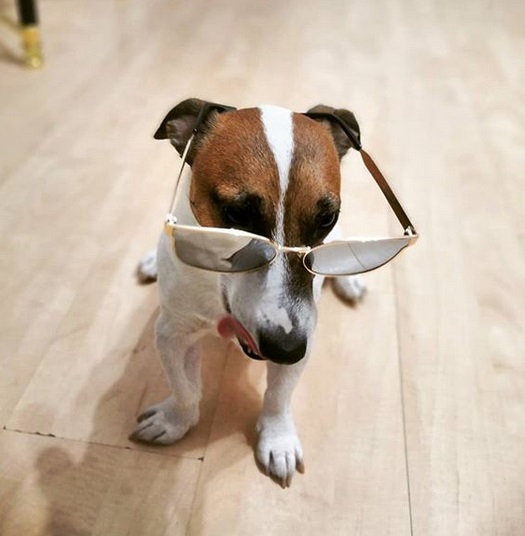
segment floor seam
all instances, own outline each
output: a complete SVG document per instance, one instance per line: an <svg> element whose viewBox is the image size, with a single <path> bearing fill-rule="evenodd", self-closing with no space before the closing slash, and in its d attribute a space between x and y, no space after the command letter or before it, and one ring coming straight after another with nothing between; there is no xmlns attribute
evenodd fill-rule
<svg viewBox="0 0 525 536"><path fill-rule="evenodd" d="M129 451L134 452L159 456L166 456L179 459L192 460L196 462L203 462L203 456L194 457L171 453L151 450L134 448L130 446L117 445L94 441L76 438L63 437L52 433L47 433L36 431L29 431L10 428L3 426L2 430L9 433L13 433L25 435L42 437L54 439L58 441L64 441L83 444Z"/></svg>
<svg viewBox="0 0 525 536"><path fill-rule="evenodd" d="M408 455L408 445L406 421L406 412L404 392L404 379L401 347L400 326L399 302L398 281L396 275L396 271L393 267L392 272L394 291L394 298L396 321L396 331L399 381L401 411L403 434L403 440L405 464L405 471L407 487L407 493L410 528L410 535L414 536L413 524L412 501L410 479L410 473Z"/></svg>

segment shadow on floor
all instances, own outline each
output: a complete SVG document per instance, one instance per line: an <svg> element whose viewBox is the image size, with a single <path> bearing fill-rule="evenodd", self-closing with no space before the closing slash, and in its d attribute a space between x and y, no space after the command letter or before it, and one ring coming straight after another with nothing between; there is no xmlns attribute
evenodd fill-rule
<svg viewBox="0 0 525 536"><path fill-rule="evenodd" d="M202 369L204 397L201 406L201 422L178 443L168 447L155 447L133 444L125 439L132 429L136 416L149 404L161 401L168 393L154 349L153 328L156 312L145 321L137 345L125 356L126 364L121 375L99 399L94 416L92 433L87 439L74 445L79 452L78 458L59 445L42 451L36 463L39 485L47 501L47 523L41 536L86 536L92 534L152 536L164 534L184 534L190 518L196 488L213 427L212 441L218 441L227 435L241 432L252 447L255 441L255 424L261 403L258 390L248 379L247 373L252 363L240 355L234 347L214 338L204 339L203 351L212 355L202 359ZM242 400L244 421L241 431L236 424L213 426L218 404L230 403L229 397ZM108 355L92 372L82 396L90 396L89 386L112 365L113 356ZM227 462L213 470L212 478L229 468ZM124 341L130 332L124 331L120 337Z"/></svg>

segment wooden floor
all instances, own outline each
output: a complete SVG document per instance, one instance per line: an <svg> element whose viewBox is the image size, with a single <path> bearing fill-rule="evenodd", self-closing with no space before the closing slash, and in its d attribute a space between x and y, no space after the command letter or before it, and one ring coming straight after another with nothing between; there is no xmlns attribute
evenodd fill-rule
<svg viewBox="0 0 525 536"><path fill-rule="evenodd" d="M525 524L525 3L521 0L265 0L176 1L148 0L41 0L46 68L32 73L19 66L17 40L6 25L0 23L0 535L4 536L311 535L524 536ZM359 308L343 306L328 287L323 293L315 352L294 398L294 409L306 456L306 474L296 476L290 490L283 490L258 471L252 454L265 366L248 360L233 346L211 338L205 342L203 417L198 427L176 446L152 449L126 440L139 411L168 392L153 350L152 327L157 307L156 286L139 287L134 278L135 261L157 241L178 161L168 144L153 141L152 134L168 108L192 95L240 107L270 102L301 111L320 102L354 110L360 122L364 144L384 170L423 236L418 245L393 263L367 277L369 293ZM347 234L399 231L385 203L353 154L346 163L343 214ZM12 17L12 2L0 1L1 14Z"/></svg>

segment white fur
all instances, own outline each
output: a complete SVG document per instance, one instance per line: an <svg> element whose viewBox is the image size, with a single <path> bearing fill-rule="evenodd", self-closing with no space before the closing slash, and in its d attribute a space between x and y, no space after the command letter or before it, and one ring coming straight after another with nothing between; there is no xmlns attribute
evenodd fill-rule
<svg viewBox="0 0 525 536"><path fill-rule="evenodd" d="M272 105L260 106L261 118L265 135L278 169L280 190L277 211L277 218L274 239L279 245L285 245L284 222L285 199L288 188L293 152L293 124L291 111ZM278 255L267 274L270 283L266 288L270 291L265 294L265 306L260 311L260 317L264 322L282 328L288 335L292 330L293 324L285 307L280 307L282 283L287 271L287 258L283 255ZM273 287L278 289L278 296L272 292Z"/></svg>
<svg viewBox="0 0 525 536"><path fill-rule="evenodd" d="M293 325L287 312L285 308L280 306L276 303L272 302L268 302L264 310L261 315L266 323L271 323L281 327L286 334L292 333Z"/></svg>
<svg viewBox="0 0 525 536"><path fill-rule="evenodd" d="M275 240L284 246L284 204L289 182L289 177L293 153L293 127L291 111L276 106L266 105L260 107L262 121L264 130L268 143L273 155L278 169L280 186L279 204L277 208L277 220Z"/></svg>

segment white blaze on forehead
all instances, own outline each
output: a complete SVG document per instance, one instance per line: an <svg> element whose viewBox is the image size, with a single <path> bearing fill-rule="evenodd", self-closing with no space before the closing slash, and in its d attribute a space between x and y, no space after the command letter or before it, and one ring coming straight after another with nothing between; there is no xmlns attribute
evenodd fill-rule
<svg viewBox="0 0 525 536"><path fill-rule="evenodd" d="M290 171L293 153L293 132L292 111L279 107L270 105L260 106L263 127L268 143L277 165L279 175L280 189L279 205L277 210L276 234L275 239L284 246L284 202L288 185Z"/></svg>
<svg viewBox="0 0 525 536"><path fill-rule="evenodd" d="M294 148L292 112L286 109L275 106L267 105L260 107L262 124L267 141L277 166L279 177L279 200L276 212L276 228L274 238L280 245L285 245L284 220L284 208ZM293 325L287 307L277 306L284 298L286 303L291 303L284 294L286 287L285 282L288 262L285 255L278 255L274 262L269 268L267 275L264 304L259 308L259 313L262 317L263 322L279 326L288 334L292 331Z"/></svg>

